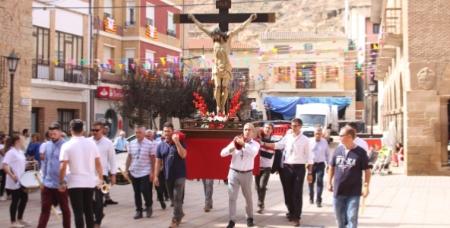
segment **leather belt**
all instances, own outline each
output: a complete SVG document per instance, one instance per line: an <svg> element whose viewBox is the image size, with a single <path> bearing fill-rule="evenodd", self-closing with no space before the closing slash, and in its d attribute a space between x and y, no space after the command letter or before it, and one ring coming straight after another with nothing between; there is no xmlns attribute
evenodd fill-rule
<svg viewBox="0 0 450 228"><path fill-rule="evenodd" d="M239 173L246 173L254 171L252 170L243 171L232 168L229 168L232 170Z"/></svg>

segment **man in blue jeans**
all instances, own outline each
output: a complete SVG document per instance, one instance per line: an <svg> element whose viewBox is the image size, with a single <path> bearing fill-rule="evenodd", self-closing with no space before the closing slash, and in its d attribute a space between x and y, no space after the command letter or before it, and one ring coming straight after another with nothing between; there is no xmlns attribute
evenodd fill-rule
<svg viewBox="0 0 450 228"><path fill-rule="evenodd" d="M328 190L334 192L334 208L338 225L339 228L356 228L358 221L358 213L360 196L365 197L369 194L369 185L371 174L368 164L368 157L366 151L354 143L356 132L353 128L347 126L342 128L339 135L341 140L342 145L337 148L330 162L328 185ZM364 185L363 182L362 175L364 172Z"/></svg>
<svg viewBox="0 0 450 228"><path fill-rule="evenodd" d="M159 175L162 165L164 165L164 173L166 180L166 184L169 194L174 206L174 211L172 221L169 227L172 228L178 227L184 215L182 207L183 203L186 174L186 167L185 160L187 152L183 140L179 138L180 133L174 133L174 128L172 124L167 121L163 126L164 140L158 145L156 154L156 163L154 181L155 185L159 187Z"/></svg>
<svg viewBox="0 0 450 228"><path fill-rule="evenodd" d="M316 200L317 207L322 207L322 201L323 181L326 163L328 163L329 159L329 148L327 140L323 136L323 131L321 127L316 127L314 134L314 138L310 138L310 148L312 152L313 156L313 161L314 163L312 167L312 182L308 184L309 186L310 203L313 204L314 202L314 193L315 183L317 183Z"/></svg>

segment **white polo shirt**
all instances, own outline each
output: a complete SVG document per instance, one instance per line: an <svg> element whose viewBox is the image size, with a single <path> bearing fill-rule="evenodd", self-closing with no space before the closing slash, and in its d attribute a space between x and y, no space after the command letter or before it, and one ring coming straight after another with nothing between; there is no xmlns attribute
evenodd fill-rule
<svg viewBox="0 0 450 228"><path fill-rule="evenodd" d="M70 140L62 145L60 153L60 161L68 161L67 184L68 188L94 188L97 184L98 179L97 178L95 166L95 159L100 157L98 149L95 143L91 140L82 136L73 136Z"/></svg>
<svg viewBox="0 0 450 228"><path fill-rule="evenodd" d="M26 163L26 159L23 151L17 149L13 147L6 153L6 154L3 161L3 164L7 164L18 179L19 178L21 177L25 171ZM11 190L16 190L20 188L20 181L14 182L12 179L9 175L6 175L6 179L5 188Z"/></svg>
<svg viewBox="0 0 450 228"><path fill-rule="evenodd" d="M234 141L233 141L221 151L221 156L224 157L231 155L232 155L231 163L230 164L230 168L233 169L240 171L246 171L253 170L254 166L254 159L256 156L258 152L260 147L259 143L258 143L252 139L244 144L243 148L239 150L235 149L231 153L230 150L235 147L234 146Z"/></svg>
<svg viewBox="0 0 450 228"><path fill-rule="evenodd" d="M115 158L115 150L113 144L111 140L104 136L97 141L94 137L90 137L91 140L96 144L98 149L103 170L103 175L107 176L109 172L113 175L117 174L117 170Z"/></svg>
<svg viewBox="0 0 450 228"><path fill-rule="evenodd" d="M313 164L313 158L311 150L309 145L310 143L308 138L301 133L297 136L292 132L285 135L279 142L275 143L275 149L284 149L285 153L285 157L284 164Z"/></svg>

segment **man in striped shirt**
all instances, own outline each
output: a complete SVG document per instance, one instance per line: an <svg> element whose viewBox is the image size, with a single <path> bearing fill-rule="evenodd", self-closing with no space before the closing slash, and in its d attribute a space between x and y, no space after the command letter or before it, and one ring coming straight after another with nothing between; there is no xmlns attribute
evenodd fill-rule
<svg viewBox="0 0 450 228"><path fill-rule="evenodd" d="M126 169L132 182L134 193L136 212L134 219L139 219L143 217L142 199L140 195L144 196L146 216L149 218L152 214L152 190L153 170L155 159L155 154L153 148L153 144L145 138L145 127L137 127L135 131L136 139L129 143L128 155L126 163Z"/></svg>

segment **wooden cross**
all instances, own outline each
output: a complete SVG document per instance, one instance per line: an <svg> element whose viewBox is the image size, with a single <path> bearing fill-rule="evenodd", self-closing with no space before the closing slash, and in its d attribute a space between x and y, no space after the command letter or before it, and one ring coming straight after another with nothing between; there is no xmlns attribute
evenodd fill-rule
<svg viewBox="0 0 450 228"><path fill-rule="evenodd" d="M219 14L193 14L197 20L203 23L219 23L219 27L222 32L228 32L229 23L240 23L245 21L252 15L249 13L229 13L229 9L231 8L231 0L216 0L216 8L219 9ZM271 23L275 22L275 13L257 13L257 18L251 23L267 23L267 22ZM188 16L188 14L175 14L174 17L174 23L194 23Z"/></svg>

